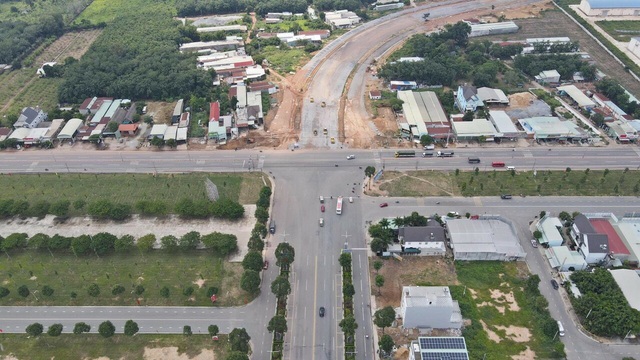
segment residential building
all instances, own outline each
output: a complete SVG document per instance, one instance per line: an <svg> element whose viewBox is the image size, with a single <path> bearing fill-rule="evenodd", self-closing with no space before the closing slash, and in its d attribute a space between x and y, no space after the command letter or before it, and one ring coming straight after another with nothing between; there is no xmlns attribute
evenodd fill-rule
<svg viewBox="0 0 640 360"><path fill-rule="evenodd" d="M639 311L640 311L640 277L635 270L627 269L618 269L616 270L609 270L615 281L621 290L624 296L631 307Z"/></svg>
<svg viewBox="0 0 640 360"><path fill-rule="evenodd" d="M469 360L469 356L464 337L418 337L417 341L412 341L409 350L409 360L439 360L443 359L460 360Z"/></svg>
<svg viewBox="0 0 640 360"><path fill-rule="evenodd" d="M183 110L184 106L184 99L179 99L174 107L173 113L172 114L171 123L174 124L179 122L182 115Z"/></svg>
<svg viewBox="0 0 640 360"><path fill-rule="evenodd" d="M244 46L243 40L239 40L235 37L229 37L225 40L212 41L202 42L193 42L184 44L180 46L179 50L182 52L210 52L219 51L236 50L240 47Z"/></svg>
<svg viewBox="0 0 640 360"><path fill-rule="evenodd" d="M7 139L11 133L12 133L13 129L6 127L0 127L0 141L3 141Z"/></svg>
<svg viewBox="0 0 640 360"><path fill-rule="evenodd" d="M95 113L92 112L93 116L90 117L90 120L89 125L91 126L95 126L100 123L105 116L106 114L109 110L114 100L104 100L100 103L100 107L95 111Z"/></svg>
<svg viewBox="0 0 640 360"><path fill-rule="evenodd" d="M128 136L135 136L137 133L139 128L139 124L135 123L130 123L132 124L120 124L118 128L119 131L121 135Z"/></svg>
<svg viewBox="0 0 640 360"><path fill-rule="evenodd" d="M545 244L550 247L554 247L561 246L564 240L561 233L563 226L559 218L549 216L545 216L537 223L536 228L542 233L542 237L538 240L541 244Z"/></svg>
<svg viewBox="0 0 640 360"><path fill-rule="evenodd" d="M394 91L407 90L413 90L417 89L417 83L414 81L390 81L390 85L389 86L390 90Z"/></svg>
<svg viewBox="0 0 640 360"><path fill-rule="evenodd" d="M372 90L370 91L369 92L369 98L372 100L378 100L382 99L382 96L381 91L377 90Z"/></svg>
<svg viewBox="0 0 640 360"><path fill-rule="evenodd" d="M232 115L224 115L226 116L221 116L216 120L210 119L208 126L208 139L213 140L219 144L225 144L231 133L232 123Z"/></svg>
<svg viewBox="0 0 640 360"><path fill-rule="evenodd" d="M513 33L517 32L520 28L512 21L508 21L504 22L491 23L479 24L470 24L471 30L469 37L473 37L502 34Z"/></svg>
<svg viewBox="0 0 640 360"><path fill-rule="evenodd" d="M632 126L625 121L616 120L606 124L607 128L607 134L618 141L623 143L634 142L638 139L638 131Z"/></svg>
<svg viewBox="0 0 640 360"><path fill-rule="evenodd" d="M483 107L484 105L478 96L477 88L473 86L468 85L458 86L455 99L455 104L458 109L463 112L470 111L476 111L477 107Z"/></svg>
<svg viewBox="0 0 640 360"><path fill-rule="evenodd" d="M22 109L17 121L13 124L14 128L35 128L42 122L47 120L47 114L43 110L38 107L26 107Z"/></svg>
<svg viewBox="0 0 640 360"><path fill-rule="evenodd" d="M402 327L406 329L460 329L462 326L462 316L459 306L458 301L452 299L450 292L448 287L436 286L403 286L401 303L400 308L400 315L403 320Z"/></svg>
<svg viewBox="0 0 640 360"><path fill-rule="evenodd" d="M103 101L113 101L113 98L105 97L95 97L91 98L86 98L79 108L79 112L83 115L87 115L92 114L98 111L102 105Z"/></svg>
<svg viewBox="0 0 640 360"><path fill-rule="evenodd" d="M29 131L28 135L24 137L22 141L25 146L33 145L41 143L43 141L43 137L45 136L49 129L47 128L24 128L29 130Z"/></svg>
<svg viewBox="0 0 640 360"><path fill-rule="evenodd" d="M46 126L47 130L47 132L42 136L41 141L50 141L54 140L56 136L60 131L65 123L64 119L54 119ZM40 127L45 127L41 125L46 124L41 122Z"/></svg>
<svg viewBox="0 0 640 360"><path fill-rule="evenodd" d="M429 135L439 140L445 139L450 132L451 125L448 121L445 113L435 93L430 91L422 92L415 92L407 90L408 91L397 91L397 98L403 101L402 109L404 118L407 122L411 133L414 140L418 141L422 135ZM442 131L432 131L432 129L442 129Z"/></svg>
<svg viewBox="0 0 640 360"><path fill-rule="evenodd" d="M575 241L578 247L578 251L581 253L588 264L598 264L605 260L610 251L608 237L606 234L598 234L585 214L580 214L575 217L570 233L572 237Z"/></svg>
<svg viewBox="0 0 640 360"><path fill-rule="evenodd" d="M500 137L504 138L513 139L520 137L520 132L515 125L509 116L506 112L502 111L491 110L489 113L489 120L494 126L498 133Z"/></svg>
<svg viewBox="0 0 640 360"><path fill-rule="evenodd" d="M181 128L185 128L189 126L190 122L190 112L183 112L180 117L180 119L178 123L178 127Z"/></svg>
<svg viewBox="0 0 640 360"><path fill-rule="evenodd" d="M474 119L471 121L454 121L451 123L453 132L458 141L469 140L477 140L484 137L484 141L492 142L497 137L500 135L491 121L481 118L479 119Z"/></svg>
<svg viewBox="0 0 640 360"><path fill-rule="evenodd" d="M432 221L430 225L426 226L408 227L400 227L398 230L398 239L405 250L406 249L418 249L421 251L419 255L424 256L430 256L437 255L444 256L446 252L446 240L444 228L439 223Z"/></svg>
<svg viewBox="0 0 640 360"><path fill-rule="evenodd" d="M606 217L600 217L604 214L595 214L593 215L589 214L588 218L595 231L599 234L603 234L608 237L609 251L609 256L613 259L618 259L621 261L625 261L629 259L630 253L619 234L613 227L613 223L617 222L617 218L612 214Z"/></svg>
<svg viewBox="0 0 640 360"><path fill-rule="evenodd" d="M320 36L321 39L327 39L330 35L331 34L330 30L324 29L322 30L318 30L300 31L299 30L298 35L307 36Z"/></svg>
<svg viewBox="0 0 640 360"><path fill-rule="evenodd" d="M18 143L23 143L24 139L28 137L32 129L28 128L20 127L21 128L17 128L8 135L8 139L15 139Z"/></svg>
<svg viewBox="0 0 640 360"><path fill-rule="evenodd" d="M640 16L640 2L633 0L582 0L578 7L582 12L588 16L606 17L625 16Z"/></svg>
<svg viewBox="0 0 640 360"><path fill-rule="evenodd" d="M482 260L505 261L524 260L526 254L519 241L516 235L516 231L511 222L499 216L480 216L479 219L447 219L446 222L455 260L472 261Z"/></svg>
<svg viewBox="0 0 640 360"><path fill-rule="evenodd" d="M347 10L339 10L332 12L325 12L325 22L330 25L334 28L349 28L354 26L362 20L355 13Z"/></svg>
<svg viewBox="0 0 640 360"><path fill-rule="evenodd" d="M477 89L477 95L479 100L485 104L490 105L509 105L509 99L502 90L498 89L491 88L485 87L481 87Z"/></svg>
<svg viewBox="0 0 640 360"><path fill-rule="evenodd" d="M62 141L65 140L69 140L73 141L77 135L79 128L84 124L82 119L73 118L68 121L58 135L57 139Z"/></svg>
<svg viewBox="0 0 640 360"><path fill-rule="evenodd" d="M232 32L246 32L247 30L247 26L245 25L226 25L222 26L202 27L198 27L197 30L198 33L215 32L219 31Z"/></svg>
<svg viewBox="0 0 640 360"><path fill-rule="evenodd" d="M528 137L536 140L555 141L578 141L588 139L588 133L573 122L566 120L562 120L556 117L534 117L532 118L526 118L518 120Z"/></svg>
<svg viewBox="0 0 640 360"><path fill-rule="evenodd" d="M570 250L568 246L557 246L553 247L549 247L543 251L549 262L551 267L560 271L575 271L587 269L588 265L582 254L577 251Z"/></svg>
<svg viewBox="0 0 640 360"><path fill-rule="evenodd" d="M628 114L618 106L604 95L600 93L596 93L592 95L592 99L596 104L609 111L613 115L616 120L626 120L625 116Z"/></svg>
<svg viewBox="0 0 640 360"><path fill-rule="evenodd" d="M165 138L165 133L167 133L169 126L165 124L154 124L148 136L149 141L155 137L157 137L164 140Z"/></svg>
<svg viewBox="0 0 640 360"><path fill-rule="evenodd" d="M536 81L537 82L541 84L556 84L560 82L560 75L558 71L556 70L547 70L541 72L537 75L534 77Z"/></svg>
<svg viewBox="0 0 640 360"><path fill-rule="evenodd" d="M588 110L592 109L596 106L595 102L588 97L579 89L574 85L567 85L565 86L561 86L557 88L560 95L565 95L571 98L576 105L581 108Z"/></svg>
<svg viewBox="0 0 640 360"><path fill-rule="evenodd" d="M256 91L265 92L269 94L269 95L274 94L278 91L278 87L275 85L269 82L265 81L258 81L256 82L252 82L247 85L248 86L248 90L252 92Z"/></svg>

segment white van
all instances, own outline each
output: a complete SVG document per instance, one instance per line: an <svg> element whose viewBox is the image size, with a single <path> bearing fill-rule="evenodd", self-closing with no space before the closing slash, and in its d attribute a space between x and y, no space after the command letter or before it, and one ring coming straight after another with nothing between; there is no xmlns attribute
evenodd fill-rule
<svg viewBox="0 0 640 360"><path fill-rule="evenodd" d="M562 324L561 321L557 321L558 327L559 336L564 336L565 334L565 332Z"/></svg>
<svg viewBox="0 0 640 360"><path fill-rule="evenodd" d="M509 170L516 170L515 166L507 166L506 169Z"/></svg>

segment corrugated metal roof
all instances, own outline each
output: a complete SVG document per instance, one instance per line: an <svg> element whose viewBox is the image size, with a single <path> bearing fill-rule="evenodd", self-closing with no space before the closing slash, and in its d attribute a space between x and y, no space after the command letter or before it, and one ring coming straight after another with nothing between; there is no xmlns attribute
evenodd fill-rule
<svg viewBox="0 0 640 360"><path fill-rule="evenodd" d="M635 309L640 311L640 278L634 270L624 269L619 269L617 270L609 270L611 273L614 279L622 291L630 306Z"/></svg>
<svg viewBox="0 0 640 360"><path fill-rule="evenodd" d="M586 0L589 4L592 9L603 9L624 8L640 8L640 1L636 0Z"/></svg>

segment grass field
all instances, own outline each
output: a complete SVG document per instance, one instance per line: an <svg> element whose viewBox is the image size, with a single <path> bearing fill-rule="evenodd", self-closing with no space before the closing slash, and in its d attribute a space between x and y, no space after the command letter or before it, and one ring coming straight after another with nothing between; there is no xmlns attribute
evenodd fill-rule
<svg viewBox="0 0 640 360"><path fill-rule="evenodd" d="M168 347L178 347L178 354L183 354L191 358L201 353L203 349L213 350L216 359L224 359L228 351L227 335L220 335L219 341L213 342L208 335L194 335L187 337L180 335L145 335L139 334L131 337L120 334L106 339L96 334L84 334L80 335L68 334L63 334L58 337L51 337L45 334L35 338L27 338L27 334L3 334L0 342L4 349L0 354L0 359L10 354L19 359L46 360L55 359L76 360L106 358L110 359L131 360L142 359L146 348L153 349ZM154 358L161 358L156 355Z"/></svg>
<svg viewBox="0 0 640 360"><path fill-rule="evenodd" d="M150 2L147 0L95 0L75 19L74 23L79 23L83 20L87 20L94 24L97 24L102 22L109 23L119 15L125 13L137 10L143 8L146 10L150 10L154 6L171 8L174 14L176 13L173 0L155 2Z"/></svg>
<svg viewBox="0 0 640 360"><path fill-rule="evenodd" d="M274 46L267 46L262 49L261 54L263 54L271 65L272 68L283 75L291 71L296 71L299 66L310 58L310 55L300 48L292 48L285 50L278 49Z"/></svg>
<svg viewBox="0 0 640 360"><path fill-rule="evenodd" d="M529 354L525 358L539 358L543 359L560 358L562 345L558 340L552 341L551 337L543 333L542 326L543 321L554 323L549 314L543 315L535 310L530 294L525 293L526 281L529 275L524 262L480 262L455 262L457 275L461 285L451 287L452 296L459 301L463 317L472 321L463 331L471 359L483 359L484 354L491 354L491 359L510 359L515 355Z"/></svg>
<svg viewBox="0 0 640 360"><path fill-rule="evenodd" d="M523 172L519 171L512 175L511 171L490 169L486 171L461 171L457 175L453 172L438 172L424 171L410 172L400 175L389 171L383 175L380 189L387 192L389 196L446 196L450 195L475 196L497 196L501 194L553 196L635 196L640 194L640 172L635 170L626 171L620 170L613 171L601 170L545 171L538 170L536 176L530 171Z"/></svg>
<svg viewBox="0 0 640 360"><path fill-rule="evenodd" d="M258 200L259 192L263 185L261 173L226 174L222 173L192 173L188 174L153 175L149 174L66 174L10 175L4 174L0 175L0 188L5 189L0 195L0 199L26 200L30 203L45 200L52 202L65 199L71 201L82 199L88 203L100 199L110 199L113 203L134 204L140 200L163 200L171 209L178 200L185 198L198 199L206 196L205 179L209 179L216 184L221 198L227 198L238 201L242 204L253 204ZM72 209L71 215L80 213Z"/></svg>
<svg viewBox="0 0 640 360"><path fill-rule="evenodd" d="M626 42L630 41L631 37L637 37L640 33L640 21L599 21L595 23L599 26L615 39L619 41Z"/></svg>
<svg viewBox="0 0 640 360"><path fill-rule="evenodd" d="M173 254L155 250L144 254L136 253L105 256L99 258L83 256L78 258L71 254L56 254L52 255L47 252L27 251L11 254L10 258L5 257L0 264L0 283L12 292L7 297L0 299L0 305L77 305L81 306L98 305L108 306L127 305L136 306L138 297L142 305L189 306L212 306L207 291L209 287L217 287L219 298L215 306L233 306L242 305L251 300L239 287L242 268L240 263L230 263L208 251L194 251L186 253ZM87 289L93 282L99 286L100 294L96 297L89 296ZM24 298L19 295L17 288L23 285L27 286L32 294ZM118 295L112 295L112 289L117 285L123 286L126 290ZM160 295L160 290L165 286L170 289L170 296L166 299ZM54 293L49 297L43 295L42 290L45 285L53 289ZM140 296L132 292L137 285L142 285L145 290ZM193 294L186 296L182 291L189 286L194 288ZM72 292L76 292L76 298L71 297Z"/></svg>
<svg viewBox="0 0 640 360"><path fill-rule="evenodd" d="M63 81L63 78L43 78L41 79L36 79L31 83L20 91L14 99L6 111L8 113L19 114L24 107L31 106L39 106L46 111L57 107L58 101L58 88ZM34 69L24 69L23 71L32 72Z"/></svg>

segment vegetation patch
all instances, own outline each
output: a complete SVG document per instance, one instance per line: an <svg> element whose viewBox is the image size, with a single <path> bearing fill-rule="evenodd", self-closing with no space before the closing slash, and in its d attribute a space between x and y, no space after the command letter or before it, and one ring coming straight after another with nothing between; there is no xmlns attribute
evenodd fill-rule
<svg viewBox="0 0 640 360"><path fill-rule="evenodd" d="M9 199L24 201L33 204L45 200L52 204L62 200L71 202L69 215L79 215L87 213L85 206L77 210L75 202L79 200L87 204L100 200L108 199L114 203L135 206L139 201L162 202L171 210L183 199L197 200L207 198L206 180L208 179L216 185L221 199L227 199L246 204L255 204L258 198L262 185L262 173L227 174L223 173L190 173L188 174L160 174L156 175L146 174L41 174L35 175L13 174L0 174L0 187L7 189L0 196L0 201Z"/></svg>
<svg viewBox="0 0 640 360"><path fill-rule="evenodd" d="M583 295L577 298L571 295L571 301L585 328L596 335L610 337L626 337L629 333L636 334L640 331L640 311L630 307L624 295L613 278L610 272L602 268L597 268L594 272L582 271L575 272L571 275L571 279Z"/></svg>
<svg viewBox="0 0 640 360"><path fill-rule="evenodd" d="M564 357L564 346L556 335L557 324L548 311L548 303L538 290L539 279L537 275L529 275L523 263L483 262L456 262L455 264L460 285L450 287L453 299L458 300L463 317L472 321L463 330L471 358L481 359L485 353L491 353L494 358L508 358L524 352L534 352L536 358L555 359Z"/></svg>
<svg viewBox="0 0 640 360"><path fill-rule="evenodd" d="M230 351L227 335L219 335L219 341L212 341L209 335L195 335L190 336L176 335L155 335L138 334L131 336L118 334L105 338L97 334L65 334L55 337L44 334L34 338L27 338L27 334L3 334L3 350L0 356L10 355L18 359L48 360L53 358L60 359L76 360L105 358L110 359L133 360L143 359L145 354L150 355L155 351L171 347L177 348L176 354L185 355L191 358L203 353L212 352L216 359L224 359Z"/></svg>
<svg viewBox="0 0 640 360"><path fill-rule="evenodd" d="M226 262L224 257L207 250L172 251L144 249L140 243L147 240L138 239L138 249L115 255L97 253L92 251L87 255L55 252L57 250L10 251L0 265L0 284L10 292L0 300L1 305L77 305L81 306L98 305L110 305L211 306L211 292L219 294L216 306L236 306L248 303L254 297L241 291L238 286L242 272L240 264ZM9 241L9 236L2 243Z"/></svg>
<svg viewBox="0 0 640 360"><path fill-rule="evenodd" d="M611 36L615 39L622 42L629 42L632 37L637 37L640 33L640 21L631 21L627 20L619 21L605 21L597 21L596 24Z"/></svg>
<svg viewBox="0 0 640 360"><path fill-rule="evenodd" d="M489 170L486 165L473 171L461 171L457 170L452 172L416 171L407 172L404 176L391 174L391 180L385 180L387 173L383 176L379 187L386 192L388 196L406 196L410 197L459 195L466 196L497 196L503 194L553 196L635 196L640 194L640 171L627 169L623 170L573 170L568 168L563 171L539 170L535 172L531 171Z"/></svg>
<svg viewBox="0 0 640 360"><path fill-rule="evenodd" d="M309 59L310 55L301 48L290 48L286 45L281 45L279 48L275 46L267 46L261 49L260 55L265 57L272 68L276 71L284 74L292 71L296 71L300 63Z"/></svg>

